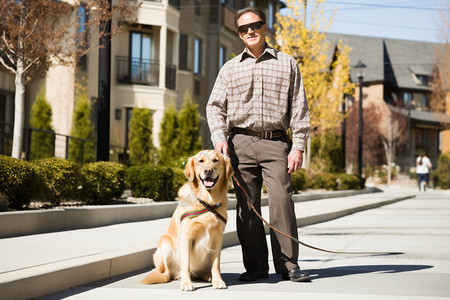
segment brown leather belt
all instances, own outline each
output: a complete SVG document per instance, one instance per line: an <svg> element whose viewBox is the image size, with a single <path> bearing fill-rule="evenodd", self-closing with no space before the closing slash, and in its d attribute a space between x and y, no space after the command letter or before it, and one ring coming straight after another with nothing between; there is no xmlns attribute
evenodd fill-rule
<svg viewBox="0 0 450 300"><path fill-rule="evenodd" d="M257 132L247 129L243 128L233 128L231 133L240 134L241 134L253 136L263 139L273 139L281 137L284 135L286 135L286 131L282 130L269 131Z"/></svg>

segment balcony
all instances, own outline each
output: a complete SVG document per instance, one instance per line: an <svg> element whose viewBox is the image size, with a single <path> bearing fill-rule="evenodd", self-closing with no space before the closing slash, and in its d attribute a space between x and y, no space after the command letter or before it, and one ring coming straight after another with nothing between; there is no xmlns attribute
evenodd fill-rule
<svg viewBox="0 0 450 300"><path fill-rule="evenodd" d="M160 67L159 60L141 59L135 59L124 56L116 56L117 74L116 78L117 82L124 84L136 84L159 87L159 79ZM165 87L174 91L176 87L176 66L168 63L166 65Z"/></svg>

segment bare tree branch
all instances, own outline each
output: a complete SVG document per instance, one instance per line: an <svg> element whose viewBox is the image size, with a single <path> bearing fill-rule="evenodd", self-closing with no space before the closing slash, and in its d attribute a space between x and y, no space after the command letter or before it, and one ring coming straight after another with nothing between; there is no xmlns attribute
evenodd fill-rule
<svg viewBox="0 0 450 300"><path fill-rule="evenodd" d="M6 46L11 53L15 55L16 54L14 50L13 50L11 45L10 45L6 39L6 34L4 30L3 33L2 38L5 43ZM4 52L8 57L11 61L13 61L11 57L10 57L8 53Z"/></svg>
<svg viewBox="0 0 450 300"><path fill-rule="evenodd" d="M7 69L13 73L15 73L17 72L4 61L3 57L0 56L0 63Z"/></svg>

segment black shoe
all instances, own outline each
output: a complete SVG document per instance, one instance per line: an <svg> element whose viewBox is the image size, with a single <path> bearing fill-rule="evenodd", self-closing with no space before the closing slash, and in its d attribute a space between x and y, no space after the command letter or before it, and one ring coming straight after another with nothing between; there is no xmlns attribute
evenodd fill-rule
<svg viewBox="0 0 450 300"><path fill-rule="evenodd" d="M252 272L248 271L243 273L242 273L239 278L239 281L256 281L260 279L267 278L268 278L268 273L266 272L261 273L259 272Z"/></svg>
<svg viewBox="0 0 450 300"><path fill-rule="evenodd" d="M308 282L310 281L310 277L309 274L303 271L299 268L295 268L290 270L288 271L290 272L284 273L282 275L282 279L285 280L290 280L294 282Z"/></svg>

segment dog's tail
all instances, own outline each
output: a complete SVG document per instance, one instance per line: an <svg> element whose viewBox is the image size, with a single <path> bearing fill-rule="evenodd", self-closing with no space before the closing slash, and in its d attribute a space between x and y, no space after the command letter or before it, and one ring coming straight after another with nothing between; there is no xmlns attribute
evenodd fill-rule
<svg viewBox="0 0 450 300"><path fill-rule="evenodd" d="M166 272L161 272L161 271L157 269L153 269L148 276L143 279L140 283L143 284L151 284L166 283L170 281L170 276L168 271L166 269Z"/></svg>

